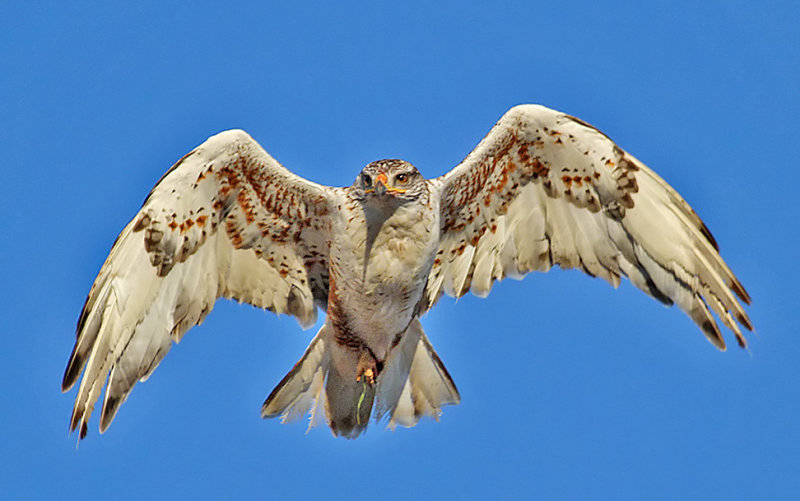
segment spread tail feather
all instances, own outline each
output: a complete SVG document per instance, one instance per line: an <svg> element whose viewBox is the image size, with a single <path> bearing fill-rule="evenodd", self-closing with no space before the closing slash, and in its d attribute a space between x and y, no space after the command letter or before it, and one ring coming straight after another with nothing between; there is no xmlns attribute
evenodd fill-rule
<svg viewBox="0 0 800 501"><path fill-rule="evenodd" d="M312 412L312 421L309 428L316 424L318 409L324 396L322 391L324 379L330 365L328 352L325 348L325 341L322 334L328 324L325 324L313 339L301 358L272 391L262 406L261 414L262 418L272 418L281 416L283 423L295 421L310 411Z"/></svg>
<svg viewBox="0 0 800 501"><path fill-rule="evenodd" d="M405 356L396 363L390 358L389 367L405 368L406 377L386 378L383 386L379 388L384 399L379 398L378 413L382 410L390 413L389 429L395 429L397 425L413 428L422 416L429 416L438 420L443 405L455 405L460 403L460 396L454 382L423 331L419 319L415 318L410 325L397 349L393 352L392 356ZM383 414L377 414L378 419Z"/></svg>
<svg viewBox="0 0 800 501"><path fill-rule="evenodd" d="M409 427L414 426L422 416L428 415L438 419L443 405L459 403L460 397L453 381L422 330L419 320L414 318L399 344L393 349L374 385L355 378L357 357L350 361L339 360L339 367L353 367L344 375L332 363L331 351L341 356L342 350L331 350L328 345L333 336L326 335L331 327L326 323L315 336L301 359L274 389L262 406L262 418L282 417L282 422L293 421L310 412L309 429L317 424L323 414L334 435L356 439L366 428L374 407L376 421L388 413L390 417L389 427L393 429L398 425Z"/></svg>
<svg viewBox="0 0 800 501"><path fill-rule="evenodd" d="M302 357L274 389L263 404L261 414L263 418L281 417L283 423L292 422L309 413L310 417L309 429L318 424L323 415L335 436L354 438L366 429L371 412L375 394L375 387L364 380L356 381L355 363L342 364L346 367L352 366L352 374L341 375L331 362L331 351L328 346L332 337L327 334L332 327L326 323L312 340Z"/></svg>

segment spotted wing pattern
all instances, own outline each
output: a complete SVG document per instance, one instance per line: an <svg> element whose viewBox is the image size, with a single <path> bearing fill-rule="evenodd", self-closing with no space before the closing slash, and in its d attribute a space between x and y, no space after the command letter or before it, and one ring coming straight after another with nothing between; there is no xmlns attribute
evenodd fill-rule
<svg viewBox="0 0 800 501"><path fill-rule="evenodd" d="M85 436L90 415L107 379L100 424L101 433L106 429L135 383L146 379L171 347L188 329L201 322L219 297L231 298L265 309L295 316L304 327L315 323L317 306L325 307L328 292L327 255L328 228L326 216L335 204L336 191L301 179L280 165L243 131L233 130L214 135L171 168L151 192L140 211L120 234L90 291L78 323L77 340L64 375L62 391L70 390L84 370L72 416L71 429L80 428L81 439Z"/></svg>
<svg viewBox="0 0 800 501"><path fill-rule="evenodd" d="M531 271L547 271L554 265L580 269L592 276L600 276L616 287L624 275L637 287L667 305L676 304L696 322L714 345L723 350L726 345L711 311L735 334L739 345L746 346L739 324L752 331L752 326L739 300L749 304L749 296L721 257L709 230L682 197L655 173L592 126L574 117L537 105L522 105L510 109L464 161L447 174L432 181L441 197L441 243L429 277L423 309L430 308L443 293L458 297L470 291L481 297L489 293L494 281L509 276L518 278Z"/></svg>

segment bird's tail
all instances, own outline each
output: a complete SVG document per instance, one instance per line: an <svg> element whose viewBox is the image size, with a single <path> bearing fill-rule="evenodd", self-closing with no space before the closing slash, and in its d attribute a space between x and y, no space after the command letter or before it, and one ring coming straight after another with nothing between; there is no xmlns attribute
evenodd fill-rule
<svg viewBox="0 0 800 501"><path fill-rule="evenodd" d="M319 331L300 360L275 388L262 406L262 417L267 418L281 416L283 423L296 420L310 411L309 429L318 424L324 415L334 435L355 438L366 429L371 414L377 421L386 415L390 416L389 428L398 426L413 427L422 416L428 415L438 419L443 405L459 403L460 397L453 381L422 330L419 320L415 318L398 344L391 352L373 385L364 378L356 379L357 356L352 355L353 360L338 360L335 364L332 359L342 356L337 347L327 347L333 338L326 329L333 329L327 322Z"/></svg>

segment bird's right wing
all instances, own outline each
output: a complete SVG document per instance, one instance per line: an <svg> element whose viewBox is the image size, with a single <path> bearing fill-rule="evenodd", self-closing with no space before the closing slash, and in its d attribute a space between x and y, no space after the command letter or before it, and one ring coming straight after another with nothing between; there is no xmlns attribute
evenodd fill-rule
<svg viewBox="0 0 800 501"><path fill-rule="evenodd" d="M71 420L71 431L79 427L81 439L86 435L89 417L107 379L99 430L104 432L136 382L146 380L170 348L191 327L201 322L219 297L231 298L279 313L294 315L304 327L316 321L316 305L325 306L328 291L327 248L329 229L327 216L336 204L336 190L304 180L284 168L243 131L231 130L215 135L177 162L155 186L137 215L122 231L94 282L78 322L77 339L62 382L62 391L68 391L76 382L85 366Z"/></svg>

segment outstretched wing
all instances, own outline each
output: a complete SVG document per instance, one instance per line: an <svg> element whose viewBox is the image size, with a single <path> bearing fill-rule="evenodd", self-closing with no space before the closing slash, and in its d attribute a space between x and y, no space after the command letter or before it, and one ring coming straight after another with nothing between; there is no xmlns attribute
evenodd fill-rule
<svg viewBox="0 0 800 501"><path fill-rule="evenodd" d="M628 277L634 285L665 304L676 304L699 325L711 342L722 350L726 345L710 310L735 334L740 347L746 344L738 323L752 331L752 325L739 301L750 304L749 296L719 254L718 247L708 229L683 198L660 177L597 130L581 120L538 105L520 105L509 110L464 161L447 174L432 181L441 199L441 243L428 280L424 308L430 308L443 293L458 297L470 290L478 296L488 295L494 281L509 276L518 278L531 271L548 271L554 264L564 268L578 268L592 276L600 276L616 287L622 275Z"/></svg>
<svg viewBox="0 0 800 501"><path fill-rule="evenodd" d="M101 433L109 426L118 408L138 380L146 380L170 348L191 327L201 322L219 297L231 298L279 313L293 314L304 327L316 321L316 305L325 306L328 292L327 245L329 230L326 216L335 203L336 191L302 179L285 169L243 131L233 130L215 135L177 162L156 185L135 217L121 232L89 293L77 327L77 340L63 378L62 391L70 390L85 367L72 416L71 431L80 426L81 439L86 435L88 419L108 377L100 424Z"/></svg>

